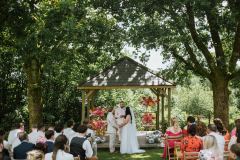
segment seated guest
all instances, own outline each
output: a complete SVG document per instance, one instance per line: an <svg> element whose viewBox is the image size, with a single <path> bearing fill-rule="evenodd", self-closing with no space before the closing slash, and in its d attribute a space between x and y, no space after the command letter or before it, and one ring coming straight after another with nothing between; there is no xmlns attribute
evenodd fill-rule
<svg viewBox="0 0 240 160"><path fill-rule="evenodd" d="M165 132L166 137L181 137L182 135L182 131L179 125L179 123L176 117L175 117L171 119L171 127L167 128L166 133ZM182 140L168 140L168 143L167 141L169 148L170 146L170 152L172 152L173 154L174 148L174 144L175 142L179 142ZM163 158L166 158L167 152L167 146L165 145L164 149Z"/></svg>
<svg viewBox="0 0 240 160"><path fill-rule="evenodd" d="M9 143L11 150L12 148L13 143L18 137L18 133L20 132L24 132L24 124L22 123L18 123L16 126L16 128L10 131L8 137L8 145Z"/></svg>
<svg viewBox="0 0 240 160"><path fill-rule="evenodd" d="M212 124L209 124L208 127L208 131L207 129L208 135L213 135L216 139L219 149L221 152L222 153L224 152L225 142L224 137L221 135L217 133L217 129L216 125Z"/></svg>
<svg viewBox="0 0 240 160"><path fill-rule="evenodd" d="M62 123L58 123L58 125L57 123L54 129L55 131L54 136L56 140L56 137L63 134L64 125Z"/></svg>
<svg viewBox="0 0 240 160"><path fill-rule="evenodd" d="M69 120L67 123L67 129L66 127L63 131L63 133L69 140L70 138L70 137L73 133L74 132L72 128L73 128L74 124L74 121L73 120Z"/></svg>
<svg viewBox="0 0 240 160"><path fill-rule="evenodd" d="M5 132L2 130L0 130L0 139L2 139L3 141L3 145L5 149L9 150L10 148L8 143L9 142L3 139L5 139Z"/></svg>
<svg viewBox="0 0 240 160"><path fill-rule="evenodd" d="M207 127L205 123L201 121L198 121L196 124L196 135L202 138L203 139L207 134Z"/></svg>
<svg viewBox="0 0 240 160"><path fill-rule="evenodd" d="M221 150L218 146L216 137L212 135L208 135L204 138L203 143L203 150L200 151L199 155L199 159L202 160L223 160L223 152L221 152Z"/></svg>
<svg viewBox="0 0 240 160"><path fill-rule="evenodd" d="M36 142L34 143L41 142L45 142L46 141L45 134L45 126L41 123L39 123L37 127L37 131Z"/></svg>
<svg viewBox="0 0 240 160"><path fill-rule="evenodd" d="M229 157L232 159L236 160L240 160L240 143L236 143L238 144L233 144L230 149L230 152Z"/></svg>
<svg viewBox="0 0 240 160"><path fill-rule="evenodd" d="M13 152L13 149L20 144L21 144L21 142L19 138L19 134L24 132L20 132L17 134L17 138L14 139L10 149L11 152Z"/></svg>
<svg viewBox="0 0 240 160"><path fill-rule="evenodd" d="M79 123L75 123L73 127L73 132L70 136L69 141L70 144L72 139L72 138L77 137L79 135L78 131L78 127L81 125Z"/></svg>
<svg viewBox="0 0 240 160"><path fill-rule="evenodd" d="M44 153L42 151L38 150L34 150L27 153L27 160L44 160Z"/></svg>
<svg viewBox="0 0 240 160"><path fill-rule="evenodd" d="M228 140L230 140L231 137L229 133L223 123L221 119L217 118L215 118L214 121L213 121L217 128L217 132L221 135L224 136L225 141Z"/></svg>
<svg viewBox="0 0 240 160"><path fill-rule="evenodd" d="M87 126L83 125L80 125L78 129L79 134L77 135L79 136L75 137L71 140L70 147L70 153L75 157L80 157L80 159L91 159L93 160L98 158L94 157L93 156L93 151L90 142L87 140L86 135L87 130Z"/></svg>
<svg viewBox="0 0 240 160"><path fill-rule="evenodd" d="M4 146L4 142L1 136L0 139L0 160L10 160L10 158L9 153L7 149L6 150Z"/></svg>
<svg viewBox="0 0 240 160"><path fill-rule="evenodd" d="M228 149L230 149L233 144L240 143L240 125L237 124L236 127L236 132L231 138L228 145Z"/></svg>
<svg viewBox="0 0 240 160"><path fill-rule="evenodd" d="M45 160L74 160L74 159L73 155L72 155L68 153L67 154L68 142L67 137L64 135L59 135L55 140L53 152L49 153L48 152L45 156Z"/></svg>
<svg viewBox="0 0 240 160"><path fill-rule="evenodd" d="M188 135L187 130L188 130L188 126L190 126L190 125L195 123L195 118L192 116L188 116L187 119L187 124L183 129L182 131L184 136L187 136Z"/></svg>
<svg viewBox="0 0 240 160"><path fill-rule="evenodd" d="M28 133L29 142L35 144L36 144L37 138L38 133L37 135L38 130L37 125L34 124L32 127L31 131L32 129L32 131L29 135Z"/></svg>
<svg viewBox="0 0 240 160"><path fill-rule="evenodd" d="M13 153L14 160L15 159L26 159L27 157L27 152L28 152L34 149L34 144L28 142L28 135L26 133L22 132L19 133L19 138L21 142L21 144L14 148Z"/></svg>
<svg viewBox="0 0 240 160"><path fill-rule="evenodd" d="M47 153L47 144L42 142L37 142L34 148L34 150L38 150L43 152L44 154Z"/></svg>
<svg viewBox="0 0 240 160"><path fill-rule="evenodd" d="M182 141L181 148L182 152L186 151L187 152L198 152L202 149L203 143L202 145L202 140L198 137L196 135L196 124L193 124L188 127L188 136L184 137L184 139Z"/></svg>
<svg viewBox="0 0 240 160"><path fill-rule="evenodd" d="M239 129L240 127L240 117L238 117L235 121L235 128L233 128L233 130L231 132L231 137L234 136L236 136L236 133L237 125Z"/></svg>
<svg viewBox="0 0 240 160"><path fill-rule="evenodd" d="M47 148L47 153L53 152L54 144L54 131L53 130L49 130L45 132L45 136L47 140L46 140L45 144L46 142Z"/></svg>
<svg viewBox="0 0 240 160"><path fill-rule="evenodd" d="M97 143L95 142L95 138L96 134L94 130L91 129L91 126L88 119L86 119L83 121L83 125L87 126L88 127L86 135L87 135L87 137L91 144L93 151L93 155L96 156L97 154Z"/></svg>

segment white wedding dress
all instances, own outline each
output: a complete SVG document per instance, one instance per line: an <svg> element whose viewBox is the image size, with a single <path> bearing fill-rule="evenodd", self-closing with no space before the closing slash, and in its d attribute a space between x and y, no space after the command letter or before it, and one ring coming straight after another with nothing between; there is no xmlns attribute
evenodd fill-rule
<svg viewBox="0 0 240 160"><path fill-rule="evenodd" d="M122 128L121 138L120 151L121 154L126 154L141 153L145 152L144 150L140 150L139 147L139 145L137 137L137 132L136 128L135 117L133 113L132 109L130 109L131 111L132 118L132 122L131 124L131 120L124 126Z"/></svg>

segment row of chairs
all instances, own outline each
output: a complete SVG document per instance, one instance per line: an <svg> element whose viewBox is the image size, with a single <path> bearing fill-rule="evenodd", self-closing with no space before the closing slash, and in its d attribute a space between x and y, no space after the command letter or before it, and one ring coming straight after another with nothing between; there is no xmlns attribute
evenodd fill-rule
<svg viewBox="0 0 240 160"><path fill-rule="evenodd" d="M184 160L198 160L199 158L199 152L181 152L181 140L183 139L183 135L179 136L170 136L166 137L165 142L165 144L167 148L167 152L168 158L170 160L181 160L183 156L184 158ZM225 148L224 155L224 160L228 160L229 159L229 155L228 146L229 141L225 141L225 145L224 150ZM168 141L172 141L171 140L175 141L174 146L174 148L171 148L168 143ZM170 151L174 150L173 151L173 152Z"/></svg>

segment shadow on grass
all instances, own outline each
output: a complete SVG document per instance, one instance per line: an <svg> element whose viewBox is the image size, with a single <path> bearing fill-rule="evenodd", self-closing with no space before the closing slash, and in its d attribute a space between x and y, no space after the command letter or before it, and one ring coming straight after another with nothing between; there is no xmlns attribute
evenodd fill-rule
<svg viewBox="0 0 240 160"><path fill-rule="evenodd" d="M162 153L162 149L146 149L146 151L145 153L137 154L130 154L132 155L127 154L123 154L123 155L119 153L119 151L116 153L109 153L109 151L105 149L100 149L99 148L98 153L99 160L158 160L162 159L160 158Z"/></svg>

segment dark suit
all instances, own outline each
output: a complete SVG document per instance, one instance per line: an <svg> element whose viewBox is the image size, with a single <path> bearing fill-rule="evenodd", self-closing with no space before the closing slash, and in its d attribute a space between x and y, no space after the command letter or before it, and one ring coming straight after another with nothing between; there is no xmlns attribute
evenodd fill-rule
<svg viewBox="0 0 240 160"><path fill-rule="evenodd" d="M25 141L24 140L21 144L14 148L13 153L14 160L15 159L26 159L27 157L27 152L31 151L32 150L33 150L35 145L31 143Z"/></svg>
<svg viewBox="0 0 240 160"><path fill-rule="evenodd" d="M47 144L47 153L53 152L54 144L54 142L46 140L48 141L44 142Z"/></svg>

